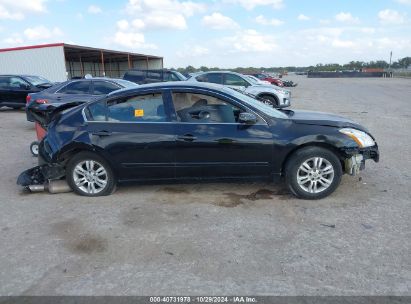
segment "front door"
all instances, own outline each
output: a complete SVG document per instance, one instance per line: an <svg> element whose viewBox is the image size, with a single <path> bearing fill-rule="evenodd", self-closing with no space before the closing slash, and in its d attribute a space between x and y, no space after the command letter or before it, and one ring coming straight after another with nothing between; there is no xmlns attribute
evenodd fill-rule
<svg viewBox="0 0 411 304"><path fill-rule="evenodd" d="M112 164L120 181L149 179L147 180L171 179L175 178L175 138L173 125L170 121L168 111L164 105L162 92L152 92L109 100L105 109L105 102L94 103L88 107L88 114L94 122L89 122L89 129L91 134L93 145L100 147Z"/></svg>
<svg viewBox="0 0 411 304"><path fill-rule="evenodd" d="M9 105L24 106L26 101L26 96L30 91L31 85L18 76L12 76L8 77L1 77L0 81L1 93L2 97L0 97L2 102Z"/></svg>
<svg viewBox="0 0 411 304"><path fill-rule="evenodd" d="M173 90L172 96L176 117L176 134L177 138L176 155L176 176L181 179L194 178L232 178L269 177L272 170L273 148L273 142L272 135L267 124L260 118L256 124L246 125L238 122L238 114L249 110L219 95L207 93L199 94L185 90Z"/></svg>

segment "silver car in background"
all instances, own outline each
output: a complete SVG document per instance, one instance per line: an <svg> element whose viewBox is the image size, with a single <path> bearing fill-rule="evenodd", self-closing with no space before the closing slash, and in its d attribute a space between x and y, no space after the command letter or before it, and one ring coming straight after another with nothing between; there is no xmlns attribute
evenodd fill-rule
<svg viewBox="0 0 411 304"><path fill-rule="evenodd" d="M268 85L257 83L246 76L238 73L227 71L211 71L197 74L187 80L187 81L206 82L220 84L226 86L231 87L244 93L252 95L263 102L277 108L282 108L290 106L291 102L291 94L290 90L274 86L270 84Z"/></svg>

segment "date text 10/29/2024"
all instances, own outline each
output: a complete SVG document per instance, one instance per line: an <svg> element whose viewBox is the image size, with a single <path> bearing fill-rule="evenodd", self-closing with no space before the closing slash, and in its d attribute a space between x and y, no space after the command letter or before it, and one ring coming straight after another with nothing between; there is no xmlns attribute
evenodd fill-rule
<svg viewBox="0 0 411 304"><path fill-rule="evenodd" d="M150 303L256 303L258 302L255 297L239 296L232 296L228 297L224 296L197 296L193 297L181 296L158 296L149 298Z"/></svg>

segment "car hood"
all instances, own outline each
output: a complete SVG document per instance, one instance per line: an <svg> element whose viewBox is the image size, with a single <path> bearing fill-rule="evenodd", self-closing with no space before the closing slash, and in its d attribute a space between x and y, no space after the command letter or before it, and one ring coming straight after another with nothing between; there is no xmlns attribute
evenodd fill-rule
<svg viewBox="0 0 411 304"><path fill-rule="evenodd" d="M329 113L312 111L298 110L283 110L282 112L286 114L293 122L299 124L318 125L336 127L340 128L349 127L368 132L365 128L359 124L347 118L337 115Z"/></svg>

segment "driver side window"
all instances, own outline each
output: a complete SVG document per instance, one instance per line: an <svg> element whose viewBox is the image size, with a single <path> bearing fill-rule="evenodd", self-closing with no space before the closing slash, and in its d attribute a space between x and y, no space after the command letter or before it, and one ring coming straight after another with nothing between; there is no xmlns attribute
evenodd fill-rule
<svg viewBox="0 0 411 304"><path fill-rule="evenodd" d="M213 96L201 94L184 92L173 92L172 95L174 106L177 116L178 121L182 122L193 123L197 122L200 123L237 123L239 115L242 111L241 109Z"/></svg>
<svg viewBox="0 0 411 304"><path fill-rule="evenodd" d="M10 80L9 87L13 89L17 89L29 87L29 84L25 81L22 79L18 77L10 77Z"/></svg>

